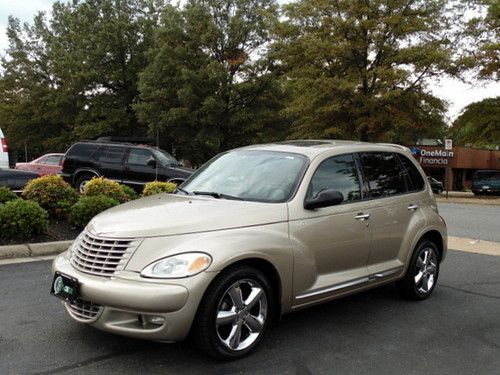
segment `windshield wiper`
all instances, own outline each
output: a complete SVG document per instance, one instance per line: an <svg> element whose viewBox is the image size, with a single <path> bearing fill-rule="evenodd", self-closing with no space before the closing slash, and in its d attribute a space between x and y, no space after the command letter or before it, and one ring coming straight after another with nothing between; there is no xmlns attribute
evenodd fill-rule
<svg viewBox="0 0 500 375"><path fill-rule="evenodd" d="M192 194L182 188L178 187L177 186L176 190L184 193L187 195L191 195Z"/></svg>
<svg viewBox="0 0 500 375"><path fill-rule="evenodd" d="M242 198L226 194L222 193L215 192L201 191L193 191L192 193L196 195L206 195L211 196L217 199L222 199L239 200L243 200Z"/></svg>

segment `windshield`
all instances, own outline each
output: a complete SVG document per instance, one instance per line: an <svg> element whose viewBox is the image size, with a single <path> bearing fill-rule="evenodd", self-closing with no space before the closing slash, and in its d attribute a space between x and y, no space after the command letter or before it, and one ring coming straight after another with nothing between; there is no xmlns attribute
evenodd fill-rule
<svg viewBox="0 0 500 375"><path fill-rule="evenodd" d="M175 166L181 166L180 162L178 161L171 155L167 152L161 149L154 149L153 151L158 160L161 165L168 166L174 165Z"/></svg>
<svg viewBox="0 0 500 375"><path fill-rule="evenodd" d="M252 150L238 150L219 155L208 162L185 182L181 185L181 189L188 193L195 193L209 192L250 201L269 202L285 202L292 196L308 163L308 159L302 155L292 153Z"/></svg>

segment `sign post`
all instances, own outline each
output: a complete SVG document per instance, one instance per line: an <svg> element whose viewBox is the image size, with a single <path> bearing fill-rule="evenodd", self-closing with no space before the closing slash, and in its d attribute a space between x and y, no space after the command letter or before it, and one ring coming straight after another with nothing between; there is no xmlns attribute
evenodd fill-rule
<svg viewBox="0 0 500 375"><path fill-rule="evenodd" d="M448 184L449 174L449 168L451 168L447 165L445 168L445 181L446 195L446 199L448 199L448 190L449 182ZM453 144L452 139L445 139L445 150L451 151L452 150Z"/></svg>

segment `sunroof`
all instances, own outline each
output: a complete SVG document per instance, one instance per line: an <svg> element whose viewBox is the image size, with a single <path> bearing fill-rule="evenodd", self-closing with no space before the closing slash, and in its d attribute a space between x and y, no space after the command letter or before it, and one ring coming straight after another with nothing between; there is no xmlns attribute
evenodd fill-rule
<svg viewBox="0 0 500 375"><path fill-rule="evenodd" d="M315 140L298 140L294 141L293 140L289 141L281 142L281 144L292 145L300 147L310 147L328 144L329 144L333 143L329 141Z"/></svg>

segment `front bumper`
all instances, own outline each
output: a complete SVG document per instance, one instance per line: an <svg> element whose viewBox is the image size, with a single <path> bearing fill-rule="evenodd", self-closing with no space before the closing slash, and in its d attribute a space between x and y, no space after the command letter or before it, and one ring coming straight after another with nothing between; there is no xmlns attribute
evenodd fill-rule
<svg viewBox="0 0 500 375"><path fill-rule="evenodd" d="M157 280L145 279L135 272L122 271L118 277L103 277L86 274L74 269L70 263L66 252L60 255L54 260L52 268L53 273L57 271L77 279L80 285L80 305L65 303L66 308L70 316L77 321L88 324L104 331L132 337L151 340L172 342L184 339L188 334L197 310L200 301L207 287L215 276L216 272L205 272L190 278L178 280ZM77 312L86 312L91 310L92 314L83 316Z"/></svg>

